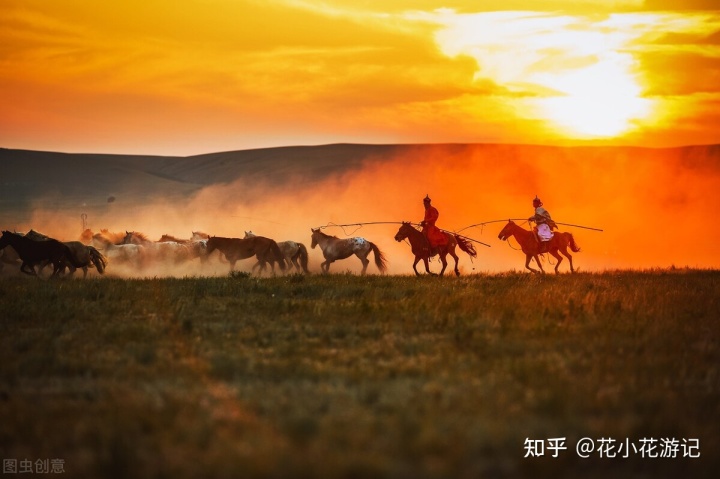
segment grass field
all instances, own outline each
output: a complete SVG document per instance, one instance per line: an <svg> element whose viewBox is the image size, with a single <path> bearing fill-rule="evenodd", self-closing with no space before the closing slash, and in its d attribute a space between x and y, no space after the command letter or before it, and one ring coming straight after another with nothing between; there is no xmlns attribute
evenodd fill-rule
<svg viewBox="0 0 720 479"><path fill-rule="evenodd" d="M375 477L408 478L551 477L716 477L720 464L720 271L667 270L536 276L520 273L445 278L397 276L312 275L257 279L243 274L223 278L43 280L4 277L0 282L0 454L5 461L61 459L66 477L228 477ZM628 458L580 457L574 446L583 437L630 442L639 449ZM567 439L556 459L545 440L544 457L527 457L526 440ZM678 440L677 451L661 448ZM680 457L642 457L662 454ZM685 451L700 458L682 457Z"/></svg>

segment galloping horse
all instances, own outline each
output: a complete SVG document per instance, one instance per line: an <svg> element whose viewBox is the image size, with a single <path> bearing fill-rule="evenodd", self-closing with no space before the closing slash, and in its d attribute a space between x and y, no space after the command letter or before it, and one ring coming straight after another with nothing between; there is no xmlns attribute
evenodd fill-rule
<svg viewBox="0 0 720 479"><path fill-rule="evenodd" d="M260 236L250 237L244 239L238 238L210 237L207 241L207 253L208 255L216 249L221 251L230 264L230 271L233 272L236 261L242 259L246 259L256 255L257 262L252 268L252 273L258 265L260 268L259 273L265 270L266 264L269 261L273 274L275 261L277 261L281 270L285 271L285 261L282 253L274 240Z"/></svg>
<svg viewBox="0 0 720 479"><path fill-rule="evenodd" d="M342 239L322 233L319 229L311 229L312 234L311 237L312 241L311 246L312 249L319 245L326 261L321 264L321 268L324 273L328 273L330 264L339 259L345 259L354 254L360 259L363 265L362 274L365 275L369 261L367 257L372 250L375 255L375 263L380 272L386 272L386 259L384 255L375 244L361 237L348 238Z"/></svg>
<svg viewBox="0 0 720 479"><path fill-rule="evenodd" d="M309 274L308 265L308 253L304 244L288 240L289 241L277 242L277 243L287 263L288 267L294 266L298 272L303 271ZM245 231L245 239L258 236L251 231Z"/></svg>
<svg viewBox="0 0 720 479"><path fill-rule="evenodd" d="M458 264L459 259L455 252L456 246L473 258L477 256L476 250L471 243L461 236L443 232L447 239L446 244L437 248L437 252L432 250L428 241L423 233L419 231L408 222L403 222L394 239L399 242L407 238L410 243L412 252L415 256L413 267L416 275L420 275L416 268L417 263L422 259L427 273L432 274L429 269L428 259L436 254L439 254L442 265L439 275L442 276L447 266L446 256L449 254L455 259L454 273L458 276L460 275Z"/></svg>
<svg viewBox="0 0 720 479"><path fill-rule="evenodd" d="M92 241L95 247L103 250L107 259L111 261L115 261L119 263L127 264L136 268L141 268L144 264L146 259L145 254L145 249L143 246L134 244L115 244L107 237L101 233L97 233L93 237Z"/></svg>
<svg viewBox="0 0 720 479"><path fill-rule="evenodd" d="M567 250L568 246L575 253L580 252L580 248L577 245L572 234L568 232L555 232L551 240L542 243L537 240L534 232L526 230L510 220L499 234L498 238L502 240L506 240L513 235L521 247L522 252L526 254L526 260L525 267L534 273L545 272L537 255L547 253L556 258L555 272L559 273L558 267L563 260L558 251L564 255L569 261L571 272L574 272L572 257ZM540 272L529 266L530 262L533 257L540 269Z"/></svg>
<svg viewBox="0 0 720 479"><path fill-rule="evenodd" d="M167 261L171 261L175 263L180 263L194 258L192 251L187 245L175 242L154 242L142 233L133 231L131 232L126 232L126 236L123 240L123 244L133 244L143 246L145 250L154 260Z"/></svg>
<svg viewBox="0 0 720 479"><path fill-rule="evenodd" d="M100 274L103 274L107 263L106 259L95 247L86 245L79 241L71 241L69 242L63 242L69 249L75 260L76 264L80 264L83 271L83 278L86 278L87 274L88 268L94 266ZM51 239L50 237L31 229L25 236L30 239L37 241L45 241ZM66 260L62 268L68 267L70 271L68 275L72 276L77 269L69 260ZM39 274L50 262L49 259L41 262L38 271Z"/></svg>
<svg viewBox="0 0 720 479"><path fill-rule="evenodd" d="M183 239L175 237L171 235L165 234L156 242L159 243L177 243L185 246L193 257L200 258L201 263L207 262L207 237L198 240L197 232L193 232L193 237L189 239Z"/></svg>
<svg viewBox="0 0 720 479"><path fill-rule="evenodd" d="M74 258L67 245L53 239L49 239L44 241L37 241L30 239L18 234L7 231L3 231L0 240L0 249L4 249L8 245L12 246L19 256L22 261L20 271L29 275L38 276L33 267L39 263L47 260L53 264L54 269L51 277L57 276L66 261L77 268L82 267Z"/></svg>

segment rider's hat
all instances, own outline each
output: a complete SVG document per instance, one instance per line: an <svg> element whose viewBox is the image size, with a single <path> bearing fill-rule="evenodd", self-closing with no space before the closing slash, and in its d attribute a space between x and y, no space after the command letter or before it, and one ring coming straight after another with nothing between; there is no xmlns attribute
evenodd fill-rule
<svg viewBox="0 0 720 479"><path fill-rule="evenodd" d="M543 204L541 200L536 195L533 201L533 205L538 206L542 206Z"/></svg>
<svg viewBox="0 0 720 479"><path fill-rule="evenodd" d="M429 196L429 195L426 194L426 196L423 200L423 201L428 203L432 201L431 200Z"/></svg>

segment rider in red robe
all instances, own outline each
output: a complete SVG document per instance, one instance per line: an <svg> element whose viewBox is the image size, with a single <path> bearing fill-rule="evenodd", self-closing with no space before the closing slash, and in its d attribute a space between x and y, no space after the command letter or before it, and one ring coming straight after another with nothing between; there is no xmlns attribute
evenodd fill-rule
<svg viewBox="0 0 720 479"><path fill-rule="evenodd" d="M431 200L427 194L423 201L425 209L425 214L424 219L421 223L422 231L427 239L432 249L445 245L449 242L446 236L435 224L439 216L439 213L437 209L431 205Z"/></svg>

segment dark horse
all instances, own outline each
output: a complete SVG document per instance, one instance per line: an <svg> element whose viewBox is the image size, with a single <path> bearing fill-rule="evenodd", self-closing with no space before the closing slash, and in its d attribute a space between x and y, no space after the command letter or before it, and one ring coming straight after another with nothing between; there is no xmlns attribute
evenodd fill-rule
<svg viewBox="0 0 720 479"><path fill-rule="evenodd" d="M577 245L572 234L568 232L555 232L551 240L544 242L539 242L534 232L525 229L517 225L513 221L509 220L508 224L499 232L498 238L502 240L507 240L510 236L514 236L526 257L525 267L534 273L545 272L537 255L547 253L556 258L555 272L559 273L558 267L563 260L558 251L564 255L569 261L571 272L574 272L572 257L567 250L568 246L575 253L580 252L580 248ZM541 271L536 270L530 266L530 262L533 257Z"/></svg>
<svg viewBox="0 0 720 479"><path fill-rule="evenodd" d="M477 256L476 250L471 243L461 236L443 232L447 239L446 244L433 250L424 234L407 222L403 222L394 239L399 242L407 238L410 243L412 252L415 256L415 260L413 266L416 275L420 275L416 268L417 263L422 259L427 273L432 274L429 269L428 259L436 254L439 254L442 265L439 275L443 275L447 265L446 255L450 254L455 260L454 272L458 276L460 275L458 264L459 259L455 251L456 246L473 258Z"/></svg>
<svg viewBox="0 0 720 479"><path fill-rule="evenodd" d="M268 261L274 274L274 264L277 261L281 270L285 271L285 261L283 255L275 241L269 238L258 236L243 239L239 238L211 237L207 240L207 256L216 249L222 252L230 264L230 271L233 271L236 261L242 259L246 259L256 255L257 262L252 269L253 272L258 265L260 268L259 272L263 272Z"/></svg>
<svg viewBox="0 0 720 479"><path fill-rule="evenodd" d="M21 235L7 231L3 231L0 240L0 250L9 245L13 247L22 261L20 271L29 275L38 276L33 267L37 264L46 261L52 263L54 268L51 277L55 277L64 266L66 262L77 268L81 268L82 264L78 263L68 246L54 239L39 241L32 240Z"/></svg>
<svg viewBox="0 0 720 479"><path fill-rule="evenodd" d="M84 279L87 275L88 268L94 266L100 274L103 274L107 264L107 260L95 247L87 245L79 241L70 241L68 242L63 242L69 249L75 260L76 264L82 264L83 274ZM30 239L38 241L45 241L52 238L31 229L25 236ZM69 274L71 277L77 269L70 261L66 261L62 268L63 272L66 266L70 269ZM41 261L37 274L41 274L43 268L49 264L49 260Z"/></svg>

